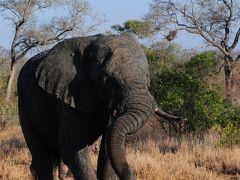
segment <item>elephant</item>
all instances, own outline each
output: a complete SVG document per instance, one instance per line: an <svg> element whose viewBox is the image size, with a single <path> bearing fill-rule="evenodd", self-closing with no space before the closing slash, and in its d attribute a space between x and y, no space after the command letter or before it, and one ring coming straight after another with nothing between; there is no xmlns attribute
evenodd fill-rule
<svg viewBox="0 0 240 180"><path fill-rule="evenodd" d="M112 35L104 35L99 34L90 36L69 38L58 43L49 50L36 55L29 59L23 67L19 75L17 84L19 99L18 97L19 115L20 123L25 140L32 156L31 169L36 179L43 180L52 180L57 166L63 161L70 169L75 179L89 180L98 179L109 179L134 180L135 178L126 158L125 147L125 140L127 135L132 134L142 127L148 119L156 114L160 117L170 120L177 120L180 118L167 114L158 108L156 102L149 91L149 69L147 59L141 46L130 34ZM88 152L88 147L97 140L101 136L102 136L96 174L90 159Z"/></svg>

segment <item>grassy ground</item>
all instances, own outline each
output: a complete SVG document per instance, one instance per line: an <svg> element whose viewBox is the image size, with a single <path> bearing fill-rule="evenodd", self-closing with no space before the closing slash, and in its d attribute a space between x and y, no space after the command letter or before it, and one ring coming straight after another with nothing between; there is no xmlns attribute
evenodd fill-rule
<svg viewBox="0 0 240 180"><path fill-rule="evenodd" d="M167 138L160 135L157 137L155 132L155 136L158 140L154 139L150 140L144 139L144 141L132 143L127 146L127 157L131 166L134 170L135 174L139 180L168 180L183 179L181 180L196 179L223 180L232 179L236 180L240 179L240 147L222 148L216 148L215 143L218 137L211 133L200 140L195 137L184 137L179 145L176 147L176 142L172 139ZM18 122L13 122L9 123L0 123L0 180L14 180L31 179L29 168L31 158L28 150L26 146ZM98 147L96 144L91 151L91 155L93 163L96 167L97 153ZM146 133L140 132L139 138ZM67 179L72 179L71 177Z"/></svg>

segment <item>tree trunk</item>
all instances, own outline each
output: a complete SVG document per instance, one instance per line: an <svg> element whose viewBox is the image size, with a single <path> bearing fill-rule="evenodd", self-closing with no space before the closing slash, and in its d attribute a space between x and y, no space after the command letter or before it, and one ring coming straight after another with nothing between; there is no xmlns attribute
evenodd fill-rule
<svg viewBox="0 0 240 180"><path fill-rule="evenodd" d="M14 78L16 74L16 68L17 70L16 65L14 65L11 69L11 71L8 79L6 91L5 96L5 102L9 102L11 98L12 89Z"/></svg>
<svg viewBox="0 0 240 180"><path fill-rule="evenodd" d="M227 99L228 99L235 104L240 104L240 92L239 94L240 86L240 77L239 73L238 73L240 69L238 61L231 62L227 62L227 64L225 60L224 72L225 76L225 92Z"/></svg>

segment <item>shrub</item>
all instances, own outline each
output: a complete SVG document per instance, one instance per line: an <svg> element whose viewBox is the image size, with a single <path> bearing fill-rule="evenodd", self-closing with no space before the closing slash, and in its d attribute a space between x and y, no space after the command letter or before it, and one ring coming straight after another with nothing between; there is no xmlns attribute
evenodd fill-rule
<svg viewBox="0 0 240 180"><path fill-rule="evenodd" d="M186 73L187 73L196 78L198 78L202 79L212 73L216 73L218 71L218 67L217 69L219 63L220 57L216 52L210 51L209 52L205 52L197 55L191 58L191 60L185 64Z"/></svg>
<svg viewBox="0 0 240 180"><path fill-rule="evenodd" d="M238 144L240 144L240 129L239 125L237 125L233 123L230 122L227 126L222 129L220 138L219 143L219 145L224 146L232 146Z"/></svg>
<svg viewBox="0 0 240 180"><path fill-rule="evenodd" d="M16 97L13 97L11 102L7 103L4 100L4 96L6 88L8 76L9 76L9 62L6 60L8 59L2 58L0 56L0 123L3 122L9 122L11 119L11 121L16 120L18 116L17 113L17 102ZM14 86L16 86L16 80L14 83Z"/></svg>
<svg viewBox="0 0 240 180"><path fill-rule="evenodd" d="M192 76L185 72L164 71L152 77L151 86L151 91L153 95L158 103L164 110L188 119L189 130L199 132L207 129L211 127L220 116L224 108L223 98L215 91L209 90L205 87L201 85L200 81Z"/></svg>
<svg viewBox="0 0 240 180"><path fill-rule="evenodd" d="M188 123L188 131L203 132L216 125L222 126L222 138L226 140L226 136L233 143L239 143L234 138L238 135L236 129L237 125L240 125L240 108L235 107L215 90L210 90L204 80L206 76L216 73L218 69L219 57L215 52L205 52L193 57L190 61L185 64L183 69L177 69L170 65L166 65L162 62L158 64L158 61L150 62L153 67L151 73L151 85L150 89L157 102L162 109L166 111L187 119ZM229 127L232 122L234 124Z"/></svg>

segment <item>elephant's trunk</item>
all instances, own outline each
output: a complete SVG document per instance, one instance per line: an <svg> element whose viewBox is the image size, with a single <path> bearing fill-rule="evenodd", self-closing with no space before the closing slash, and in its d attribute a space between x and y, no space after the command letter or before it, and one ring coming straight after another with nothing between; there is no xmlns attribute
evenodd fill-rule
<svg viewBox="0 0 240 180"><path fill-rule="evenodd" d="M151 116L154 112L153 104L153 100L155 102L152 97L151 97L147 99L149 100L144 102L144 98L140 98L138 97L133 100L131 105L126 108L128 109L114 121L110 129L108 141L108 150L111 163L116 173L117 173L121 180L134 180L135 178L127 162L126 156L125 153L125 139L128 134L132 134L133 133L143 126L146 121L150 115ZM143 101L138 101L141 99Z"/></svg>

